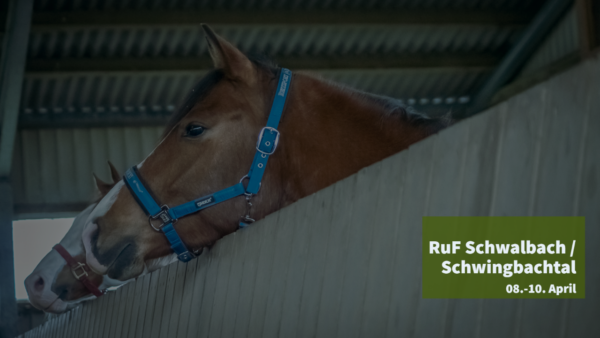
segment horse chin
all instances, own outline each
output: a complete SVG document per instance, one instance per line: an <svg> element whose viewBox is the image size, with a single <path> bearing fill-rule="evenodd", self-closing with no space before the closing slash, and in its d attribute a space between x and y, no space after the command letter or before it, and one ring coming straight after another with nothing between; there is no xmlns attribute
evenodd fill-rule
<svg viewBox="0 0 600 338"><path fill-rule="evenodd" d="M45 312L56 314L64 313L75 305L71 306L70 305L70 304L58 298L50 305L50 306L42 310Z"/></svg>
<svg viewBox="0 0 600 338"><path fill-rule="evenodd" d="M122 260L118 259L108 268L106 275L111 279L118 280L123 282L137 277L144 273L145 269L145 265L143 261L144 260L136 259L128 263Z"/></svg>

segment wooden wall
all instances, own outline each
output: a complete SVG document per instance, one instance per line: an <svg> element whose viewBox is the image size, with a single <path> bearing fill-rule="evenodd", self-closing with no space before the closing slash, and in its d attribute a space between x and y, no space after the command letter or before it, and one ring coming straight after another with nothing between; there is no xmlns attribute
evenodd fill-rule
<svg viewBox="0 0 600 338"><path fill-rule="evenodd" d="M600 182L600 61L589 61L414 146L267 217L254 225L224 238L210 252L187 264L177 263L143 277L96 301L89 302L27 333L27 337L404 337L600 337ZM581 215L586 217L587 298L582 300L421 299L421 217L425 215L564 216Z"/></svg>

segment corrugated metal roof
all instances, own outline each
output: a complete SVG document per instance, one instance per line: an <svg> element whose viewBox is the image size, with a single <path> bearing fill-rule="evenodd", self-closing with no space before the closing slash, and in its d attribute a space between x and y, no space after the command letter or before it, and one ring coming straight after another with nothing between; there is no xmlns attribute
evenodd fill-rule
<svg viewBox="0 0 600 338"><path fill-rule="evenodd" d="M49 0L35 0L35 11L70 10L97 10L150 9L187 10L208 8L213 9L344 9L384 9L407 8L419 8L450 9L454 8L471 9L522 10L537 6L542 1L536 0L463 0L459 1L453 0L398 0L394 1L384 0L331 0L327 1L307 0L252 0L248 1L230 0L201 0L195 1L185 0Z"/></svg>
<svg viewBox="0 0 600 338"><path fill-rule="evenodd" d="M112 73L98 72L99 73L45 74L31 74L26 77L23 94L21 124L27 126L49 124L70 121L71 125L77 126L77 121L89 120L86 125L102 124L102 120L125 121L133 117L144 117L156 123L161 123L170 115L190 89L202 76L205 72L116 72ZM401 99L412 105L426 105L427 109L435 113L445 113L449 107L468 102L469 94L482 84L489 72L485 69L455 69L435 68L431 69L325 70L314 73L331 80L365 91ZM436 109L430 105L447 106ZM139 123L135 118L132 122Z"/></svg>
<svg viewBox="0 0 600 338"><path fill-rule="evenodd" d="M398 26L380 25L327 25L293 26L274 25L264 26L226 26L212 25L214 30L245 53L257 53L273 55L302 55L306 56L387 53L399 54L406 53L429 53L504 52L512 45L522 29L518 27L509 26L503 27L488 25L473 27L469 25L441 25L437 26L423 25ZM183 57L209 55L202 30L197 24L192 26L114 27L47 27L35 29L30 37L28 58L83 58L164 57Z"/></svg>

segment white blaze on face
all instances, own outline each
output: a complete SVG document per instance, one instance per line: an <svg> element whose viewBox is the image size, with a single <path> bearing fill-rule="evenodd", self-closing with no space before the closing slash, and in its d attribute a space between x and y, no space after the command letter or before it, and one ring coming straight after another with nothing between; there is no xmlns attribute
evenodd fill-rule
<svg viewBox="0 0 600 338"><path fill-rule="evenodd" d="M86 259L88 266L97 273L102 274L106 273L107 268L99 263L93 254L91 248L91 240L92 234L96 231L97 227L95 222L97 218L102 217L111 208L117 197L119 192L125 183L121 180L107 193L97 205L95 209L88 216L86 221L85 228L81 237L86 254Z"/></svg>
<svg viewBox="0 0 600 338"><path fill-rule="evenodd" d="M40 262L29 276L25 280L25 286L31 303L37 308L52 312L62 312L66 310L82 300L67 302L62 301L51 289L54 282L58 274L66 264L65 260L54 250L51 250ZM76 217L71 227L67 233L59 243L73 256L83 254L84 250L80 239L84 228L85 222L95 205L91 205Z"/></svg>

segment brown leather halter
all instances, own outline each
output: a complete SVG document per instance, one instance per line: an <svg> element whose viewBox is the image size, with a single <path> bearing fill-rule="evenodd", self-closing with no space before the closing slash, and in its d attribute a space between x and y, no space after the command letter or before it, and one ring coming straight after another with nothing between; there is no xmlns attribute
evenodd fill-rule
<svg viewBox="0 0 600 338"><path fill-rule="evenodd" d="M101 290L93 283L89 277L90 268L83 262L79 262L72 257L64 247L60 244L56 244L53 248L55 250L62 256L70 267L72 272L73 276L83 284L91 293L97 297L99 297L105 294L107 290Z"/></svg>

